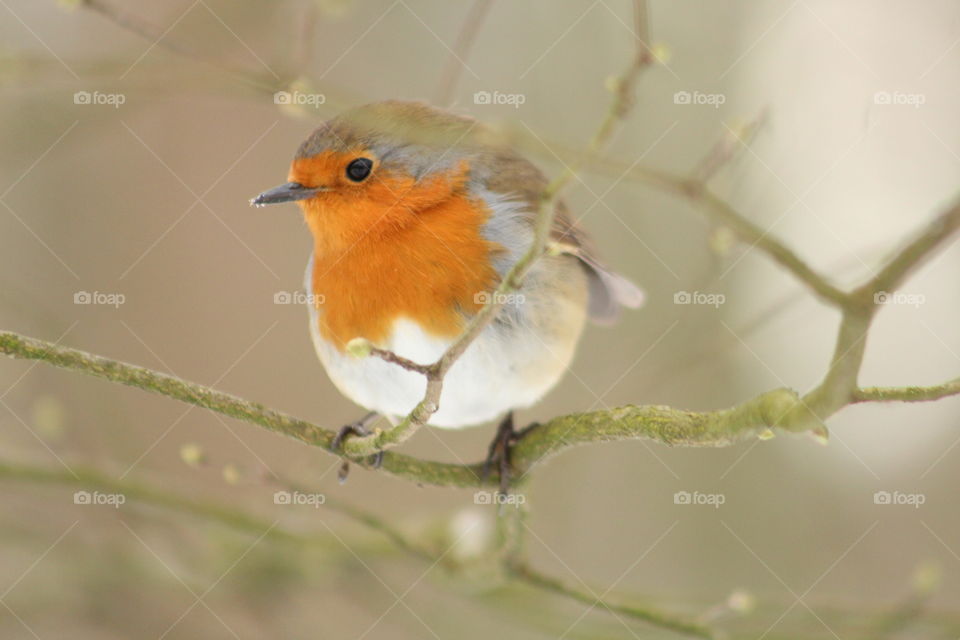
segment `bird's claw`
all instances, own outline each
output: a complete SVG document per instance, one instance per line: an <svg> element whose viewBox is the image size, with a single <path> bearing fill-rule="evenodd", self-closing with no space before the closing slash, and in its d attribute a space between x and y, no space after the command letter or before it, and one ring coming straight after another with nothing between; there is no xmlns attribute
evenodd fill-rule
<svg viewBox="0 0 960 640"><path fill-rule="evenodd" d="M354 435L360 437L365 437L373 434L368 427L379 415L375 412L371 412L355 422L345 425L339 429L331 444L331 448L335 451L342 451L345 438L349 435ZM380 450L370 456L369 462L373 468L378 469L382 466L384 451ZM349 473L349 460L344 460L338 473L338 478L341 484L346 481Z"/></svg>
<svg viewBox="0 0 960 640"><path fill-rule="evenodd" d="M498 427L497 432L489 447L487 456L482 467L481 480L486 481L494 464L497 465L499 480L499 490L501 494L508 494L512 477L511 454L513 448L525 434L535 427L536 422L518 432L514 427L513 413L509 412L504 418Z"/></svg>

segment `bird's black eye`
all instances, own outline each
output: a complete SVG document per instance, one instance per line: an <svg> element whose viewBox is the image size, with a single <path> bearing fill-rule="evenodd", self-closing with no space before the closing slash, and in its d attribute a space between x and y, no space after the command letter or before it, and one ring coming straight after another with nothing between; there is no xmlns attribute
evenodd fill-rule
<svg viewBox="0 0 960 640"><path fill-rule="evenodd" d="M370 159L361 157L350 162L346 169L346 174L349 179L355 182L360 182L368 177L372 169L373 163Z"/></svg>

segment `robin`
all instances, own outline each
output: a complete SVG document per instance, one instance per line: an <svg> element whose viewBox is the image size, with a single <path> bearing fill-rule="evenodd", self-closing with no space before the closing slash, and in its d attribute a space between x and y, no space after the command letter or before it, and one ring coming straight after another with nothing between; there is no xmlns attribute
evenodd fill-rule
<svg viewBox="0 0 960 640"><path fill-rule="evenodd" d="M373 421L381 415L393 423L409 413L424 396L426 381L422 375L376 357L358 358L349 354L345 346L356 337L424 365L436 361L462 332L467 323L491 298L502 277L533 243L535 216L547 181L535 166L498 140L493 131L470 118L416 102L386 101L354 108L324 123L301 144L290 167L287 183L259 194L250 203L257 206L297 201L313 237L313 251L306 269L305 290L311 294L310 330L317 355L338 391L371 413L339 431L336 446L349 434L368 435ZM502 418L484 469L498 463L502 488L509 482L509 449L518 439L512 411L535 404L560 380L571 360L587 317L601 325L615 321L622 307L637 308L644 297L638 286L603 266L587 236L575 223L562 202L557 202L548 251L532 268L518 291L509 295L499 313L446 373L438 410L430 418L431 426L458 429Z"/></svg>

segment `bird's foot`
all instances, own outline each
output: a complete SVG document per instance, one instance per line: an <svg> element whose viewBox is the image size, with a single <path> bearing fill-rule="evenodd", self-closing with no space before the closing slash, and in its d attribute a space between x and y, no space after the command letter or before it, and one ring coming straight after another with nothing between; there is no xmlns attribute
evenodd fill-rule
<svg viewBox="0 0 960 640"><path fill-rule="evenodd" d="M499 478L499 492L505 495L509 493L512 476L511 455L513 447L519 442L521 438L533 428L537 426L536 422L519 431L514 428L513 412L511 410L503 419L499 425L495 436L489 447L487 457L483 465L481 480L486 481L493 466L497 466Z"/></svg>
<svg viewBox="0 0 960 640"><path fill-rule="evenodd" d="M348 435L354 435L360 437L372 435L372 431L368 428L380 415L375 412L370 412L355 422L345 425L339 429L331 444L333 450L338 451L342 450L342 446L345 439ZM348 477L350 465L348 460L344 460L342 465L338 473L338 479L342 485ZM374 454L370 458L370 463L376 470L382 465L384 452L381 450Z"/></svg>

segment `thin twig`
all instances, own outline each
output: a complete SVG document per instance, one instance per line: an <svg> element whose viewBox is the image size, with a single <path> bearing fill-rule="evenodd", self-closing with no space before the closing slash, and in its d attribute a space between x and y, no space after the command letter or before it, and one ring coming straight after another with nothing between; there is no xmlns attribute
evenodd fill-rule
<svg viewBox="0 0 960 640"><path fill-rule="evenodd" d="M439 105L448 105L452 103L457 83L465 67L465 61L483 22L493 3L493 0L475 0L469 10L447 60L435 98L435 103Z"/></svg>
<svg viewBox="0 0 960 640"><path fill-rule="evenodd" d="M73 472L36 466L10 463L0 460L0 480L56 485L123 495L126 499L172 510L213 521L241 532L258 536L266 531L271 539L303 545L327 544L335 548L343 543L327 537L324 532L301 533L273 524L269 520L240 509L223 506L219 503L200 500L146 485L127 479L119 479L94 469L76 465L70 465ZM341 514L371 530L382 535L397 548L416 557L433 562L438 559L437 553L421 545L380 517L348 503L324 495L323 509ZM316 491L285 482L283 486L290 490L304 493Z"/></svg>
<svg viewBox="0 0 960 640"><path fill-rule="evenodd" d="M432 373L436 365L424 365L402 357L391 351L369 345L369 354L380 358L386 361L397 365L407 370L429 377Z"/></svg>
<svg viewBox="0 0 960 640"><path fill-rule="evenodd" d="M902 387L870 387L858 389L854 392L852 402L856 403L873 402L922 402L933 401L951 396L960 395L960 377L940 385L921 387L916 386Z"/></svg>
<svg viewBox="0 0 960 640"><path fill-rule="evenodd" d="M343 544L330 539L322 533L303 533L295 532L242 510L195 499L127 480L119 480L96 470L73 465L73 472L0 461L0 480L70 487L121 494L128 500L160 507L209 520L250 535L263 535L272 540L300 545L328 544L332 547ZM607 610L666 629L699 637L712 638L707 629L692 621L649 607L589 599L589 595L563 585L560 581L535 571L526 565L512 564L508 570L508 576L544 591L598 605L599 610ZM432 565L442 563L448 570L457 571L457 565L435 551L421 544L378 516L355 506L325 496L322 508L339 513L383 536L399 550ZM285 488L298 491L308 490L283 481Z"/></svg>
<svg viewBox="0 0 960 640"><path fill-rule="evenodd" d="M854 401L858 394L858 378L865 353L867 338L874 317L881 307L879 296L888 295L897 289L910 273L950 240L960 227L960 196L943 211L913 240L900 249L874 277L847 296L845 303L841 304L842 317L829 370L817 387L804 396L804 407L821 420Z"/></svg>
<svg viewBox="0 0 960 640"><path fill-rule="evenodd" d="M97 470L71 464L72 472L62 469L52 469L0 461L0 479L41 484L57 485L89 490L97 490L107 493L121 493L128 499L156 506L178 510L184 513L218 522L238 531L258 536L267 531L269 538L302 544L320 543L319 537L293 532L281 526L271 527L270 521L237 509L226 507L216 502L208 502L175 494L126 479L120 480Z"/></svg>
<svg viewBox="0 0 960 640"><path fill-rule="evenodd" d="M767 113L764 109L756 118L736 130L728 128L726 134L720 138L691 173L691 180L697 183L704 184L708 182L742 150L750 146L754 138L765 123L767 118Z"/></svg>
<svg viewBox="0 0 960 640"><path fill-rule="evenodd" d="M534 223L534 238L529 248L507 272L486 305L471 318L463 332L445 352L425 373L427 384L423 399L398 425L370 436L350 438L342 444L344 451L351 457L363 457L401 443L407 439L420 427L426 424L439 407L445 375L462 354L496 317L506 303L510 294L522 286L524 278L544 253L552 228L556 212L555 202L561 192L576 176L581 166L588 162L610 139L616 125L627 116L633 103L633 90L640 73L655 60L648 46L639 37L637 49L631 63L615 82L614 95L608 110L581 157L545 187L541 195ZM646 28L646 0L636 0L635 9L644 15L637 17L638 24ZM400 357L393 355L385 359Z"/></svg>
<svg viewBox="0 0 960 640"><path fill-rule="evenodd" d="M103 0L81 0L81 5L97 13L122 28L143 38L152 44L167 50L175 54L209 66L229 75L240 82L264 93L273 93L278 87L287 84L287 80L278 82L274 77L230 65L195 48L175 40L163 29L128 11Z"/></svg>
<svg viewBox="0 0 960 640"><path fill-rule="evenodd" d="M871 280L854 292L854 296L867 307L872 308L878 303L878 294L889 293L899 288L908 274L929 258L936 249L948 241L960 227L960 197L956 197L946 210L940 214L913 240L894 254L885 266Z"/></svg>
<svg viewBox="0 0 960 640"><path fill-rule="evenodd" d="M529 585L561 595L601 610L607 610L651 623L659 627L675 631L695 637L710 639L716 637L710 629L700 624L645 606L612 601L604 595L598 596L583 590L575 588L555 578L540 573L523 564L509 568L511 574Z"/></svg>
<svg viewBox="0 0 960 640"><path fill-rule="evenodd" d="M687 200L696 206L703 215L712 221L730 229L742 243L761 251L797 278L820 298L829 304L838 306L847 304L847 295L812 268L781 240L774 234L756 224L706 187L699 179L672 173L639 164L632 164L606 157L594 157L586 167L618 179L649 186ZM516 130L510 134L528 150L535 151L542 149L543 142L526 131ZM565 162L571 162L582 156L582 152L560 144L550 143L550 150Z"/></svg>
<svg viewBox="0 0 960 640"><path fill-rule="evenodd" d="M778 240L767 230L763 229L734 210L730 205L708 190L689 184L674 184L686 198L702 205L709 216L729 228L744 242L763 251L775 262L787 270L821 298L834 305L845 305L847 300L846 294L824 278L789 248Z"/></svg>
<svg viewBox="0 0 960 640"><path fill-rule="evenodd" d="M297 67L302 75L307 75L306 71L308 70L312 62L313 53L316 36L316 28L319 14L318 3L314 2L308 2L304 7L298 36L296 53L294 57L297 62Z"/></svg>

